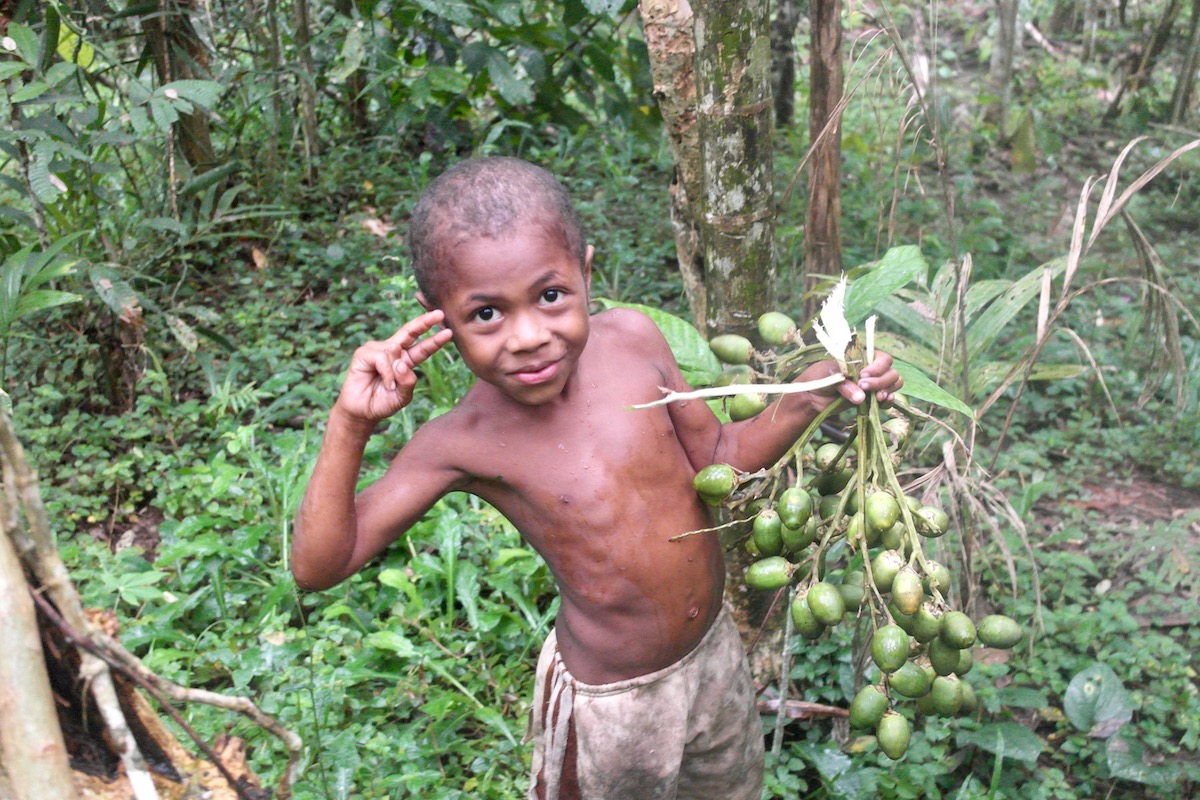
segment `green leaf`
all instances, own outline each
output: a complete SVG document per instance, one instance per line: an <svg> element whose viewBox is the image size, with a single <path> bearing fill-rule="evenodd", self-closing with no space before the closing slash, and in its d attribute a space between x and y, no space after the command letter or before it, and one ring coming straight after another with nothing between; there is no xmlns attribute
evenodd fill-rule
<svg viewBox="0 0 1200 800"><path fill-rule="evenodd" d="M720 363L710 349L707 341L693 325L685 320L660 309L638 304L625 303L605 298L596 298L595 302L604 308L624 308L637 310L647 315L659 328L669 345L686 382L692 386L700 386L711 383L721 373Z"/></svg>
<svg viewBox="0 0 1200 800"><path fill-rule="evenodd" d="M490 80L496 87L503 99L513 105L521 105L531 103L534 98L532 86L528 80L517 75L505 54L500 50L490 47L487 54L487 69Z"/></svg>
<svg viewBox="0 0 1200 800"><path fill-rule="evenodd" d="M1147 763L1147 753L1143 744L1137 740L1120 735L1109 738L1106 749L1108 767L1112 777L1142 784L1157 786L1166 786L1175 782L1179 776L1179 766L1171 763L1159 764Z"/></svg>
<svg viewBox="0 0 1200 800"><path fill-rule="evenodd" d="M27 67L37 63L39 59L40 43L38 35L28 26L11 21L5 33L15 42L17 54L26 62Z"/></svg>
<svg viewBox="0 0 1200 800"><path fill-rule="evenodd" d="M1049 706L1050 702L1044 693L1030 688L1009 686L997 690L997 698L1003 706L1022 708L1045 708Z"/></svg>
<svg viewBox="0 0 1200 800"><path fill-rule="evenodd" d="M341 83L347 80L361 66L365 53L362 26L362 22L351 22L348 26L346 37L335 65L328 73L329 81L336 83Z"/></svg>
<svg viewBox="0 0 1200 800"><path fill-rule="evenodd" d="M1066 266L1066 258L1060 258L1034 269L1013 283L981 312L977 319L969 323L967 334L968 348L967 358L969 363L973 363L991 349L1007 326L1032 300L1036 299L1041 288L1044 274L1048 272L1053 280Z"/></svg>
<svg viewBox="0 0 1200 800"><path fill-rule="evenodd" d="M928 264L918 247L911 245L890 248L880 260L858 268L868 270L856 277L848 286L844 307L845 318L851 326L857 326L874 312L879 303L913 281L921 281L928 272Z"/></svg>
<svg viewBox="0 0 1200 800"><path fill-rule="evenodd" d="M402 658L414 657L417 653L417 649L406 637L396 631L385 630L372 633L365 637L364 642L367 646L389 651Z"/></svg>
<svg viewBox="0 0 1200 800"><path fill-rule="evenodd" d="M83 297L71 292L51 290L35 290L24 293L15 306L15 319L19 319L29 314L58 306L80 301Z"/></svg>
<svg viewBox="0 0 1200 800"><path fill-rule="evenodd" d="M89 267L88 274L93 287L102 301L116 316L121 317L129 309L137 306L139 302L137 294L130 284L122 278L117 270L109 266L94 264Z"/></svg>
<svg viewBox="0 0 1200 800"><path fill-rule="evenodd" d="M901 391L903 395L913 399L931 403L940 407L956 411L970 417L974 418L974 413L970 406L935 383L916 367L910 364L896 360L895 367L904 379L904 385Z"/></svg>
<svg viewBox="0 0 1200 800"><path fill-rule="evenodd" d="M155 123L161 132L167 132L178 119L179 115L175 107L168 100L157 97L152 97L149 103L151 114Z"/></svg>
<svg viewBox="0 0 1200 800"><path fill-rule="evenodd" d="M984 725L976 731L960 730L956 737L960 746L972 745L1003 759L1012 759L1032 765L1036 763L1045 746L1043 740L1030 730L1015 722L998 722Z"/></svg>
<svg viewBox="0 0 1200 800"><path fill-rule="evenodd" d="M13 93L10 98L11 103L16 104L29 101L35 99L51 89L50 85L43 81L36 80L22 86Z"/></svg>
<svg viewBox="0 0 1200 800"><path fill-rule="evenodd" d="M1096 738L1106 738L1114 733L1120 726L1131 719L1133 706L1129 696L1120 679L1112 669L1103 663L1096 662L1074 676L1068 686L1063 701L1065 715L1076 728Z"/></svg>
<svg viewBox="0 0 1200 800"><path fill-rule="evenodd" d="M172 91L180 98L200 106L211 108L217 105L225 87L219 82L203 80L179 80L165 84L158 89L155 94L165 98L169 97L168 90Z"/></svg>

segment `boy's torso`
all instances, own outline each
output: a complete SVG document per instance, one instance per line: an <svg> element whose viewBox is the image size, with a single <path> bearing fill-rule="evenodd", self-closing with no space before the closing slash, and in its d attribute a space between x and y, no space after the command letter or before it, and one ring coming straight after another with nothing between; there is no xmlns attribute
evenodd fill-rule
<svg viewBox="0 0 1200 800"><path fill-rule="evenodd" d="M604 314L593 317L592 332L568 391L554 404L530 408L507 401L485 385L473 388L456 409L434 424L442 448L464 478L461 488L485 499L508 517L547 562L557 580L563 600L556 628L564 661L577 678L588 683L609 683L665 667L692 650L720 609L725 562L715 535L707 532L671 542L673 536L712 525L709 514L690 486L694 470L678 438L669 413L664 407L636 410L630 406L660 398L664 369L615 317Z"/></svg>

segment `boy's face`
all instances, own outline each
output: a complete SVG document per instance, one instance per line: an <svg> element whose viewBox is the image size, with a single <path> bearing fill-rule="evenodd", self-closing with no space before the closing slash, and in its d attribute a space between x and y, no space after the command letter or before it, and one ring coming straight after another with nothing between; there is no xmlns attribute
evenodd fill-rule
<svg viewBox="0 0 1200 800"><path fill-rule="evenodd" d="M453 331L455 344L471 372L516 401L526 405L543 405L559 397L573 372L589 336L590 245L582 268L577 259L538 226L526 225L504 239L477 238L457 246L439 278L439 306L445 313L445 325Z"/></svg>

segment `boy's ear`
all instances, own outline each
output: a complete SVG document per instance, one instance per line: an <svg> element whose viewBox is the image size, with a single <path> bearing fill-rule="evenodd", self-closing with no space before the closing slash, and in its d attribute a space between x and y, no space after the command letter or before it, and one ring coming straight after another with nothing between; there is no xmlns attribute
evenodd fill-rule
<svg viewBox="0 0 1200 800"><path fill-rule="evenodd" d="M415 295L418 302L426 312L432 311L436 308L426 297L423 292L418 291Z"/></svg>

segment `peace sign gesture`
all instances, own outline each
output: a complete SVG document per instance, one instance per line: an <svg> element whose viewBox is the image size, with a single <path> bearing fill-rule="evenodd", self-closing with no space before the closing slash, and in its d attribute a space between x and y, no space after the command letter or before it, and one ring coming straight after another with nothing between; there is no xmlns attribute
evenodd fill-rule
<svg viewBox="0 0 1200 800"><path fill-rule="evenodd" d="M354 352L336 404L346 413L373 424L392 415L410 403L417 379L416 368L452 340L452 331L444 328L423 339L419 338L442 321L444 316L442 310L434 310L425 313L404 325L388 340L367 342Z"/></svg>

